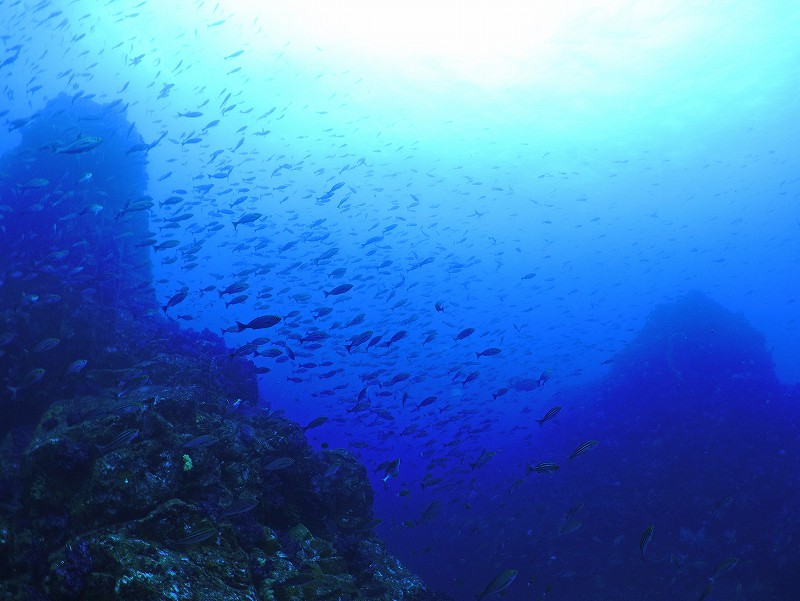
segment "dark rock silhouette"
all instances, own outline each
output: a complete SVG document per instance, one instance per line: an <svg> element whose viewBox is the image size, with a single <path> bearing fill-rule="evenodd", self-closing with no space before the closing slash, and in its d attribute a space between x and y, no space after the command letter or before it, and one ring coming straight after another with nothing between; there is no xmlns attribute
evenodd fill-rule
<svg viewBox="0 0 800 601"><path fill-rule="evenodd" d="M2 158L0 192L7 201L0 222L3 284L0 293L0 314L5 332L0 360L5 385L2 400L7 408L0 421L0 598L36 600L157 600L169 598L214 600L377 599L434 600L435 596L373 537L372 492L364 467L347 451L313 451L299 425L257 407L258 393L255 365L231 352L215 333L182 331L158 308L151 283L148 212L153 200L143 195L148 180L143 156L150 147L125 120L125 108L117 103L99 105L86 98L60 96L26 123L21 146Z"/></svg>

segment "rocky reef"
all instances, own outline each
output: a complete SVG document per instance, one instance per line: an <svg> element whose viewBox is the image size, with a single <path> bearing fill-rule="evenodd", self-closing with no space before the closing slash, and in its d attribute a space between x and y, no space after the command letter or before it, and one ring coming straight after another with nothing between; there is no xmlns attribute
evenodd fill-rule
<svg viewBox="0 0 800 601"><path fill-rule="evenodd" d="M10 433L3 442L0 478L0 599L57 600L154 600L169 599L238 600L343 599L420 600L437 598L373 537L372 491L364 468L347 450L311 450L299 425L227 393L224 377L192 385L190 376L208 369L208 358L225 349L196 334L174 331L172 350L151 360L149 371L152 381L120 396L112 392L67 396L51 404L27 442ZM254 373L247 374L246 362L224 357L240 380L254 382Z"/></svg>
<svg viewBox="0 0 800 601"><path fill-rule="evenodd" d="M778 384L771 356L767 348L764 335L753 328L743 316L733 314L697 290L672 302L655 307L647 322L631 343L615 357L608 380L610 387L617 396L648 395L663 399L684 395L690 392L693 396L724 396L733 392L741 395L775 388Z"/></svg>
<svg viewBox="0 0 800 601"><path fill-rule="evenodd" d="M146 155L164 136L146 144L125 117L126 108L116 101L103 106L78 95L58 98L25 121L21 146L0 159L0 232L0 366L3 374L0 448L0 601L301 600L428 600L437 598L374 538L373 495L364 467L346 450L311 450L300 426L258 405L257 368L213 333L182 331L155 300L149 249L156 241L148 230L153 199L146 195Z"/></svg>
<svg viewBox="0 0 800 601"><path fill-rule="evenodd" d="M3 376L0 399L15 410L0 412L0 435L21 424L35 425L54 398L93 389L74 377L81 365L121 370L136 362L128 356L129 332L136 329L136 320L158 312L152 277L148 207L155 203L145 192L148 182L145 153L137 148L149 148L127 118L127 108L118 101L102 105L87 97L61 95L23 122L20 145L0 156L0 327L0 372ZM155 332L152 346L162 333Z"/></svg>

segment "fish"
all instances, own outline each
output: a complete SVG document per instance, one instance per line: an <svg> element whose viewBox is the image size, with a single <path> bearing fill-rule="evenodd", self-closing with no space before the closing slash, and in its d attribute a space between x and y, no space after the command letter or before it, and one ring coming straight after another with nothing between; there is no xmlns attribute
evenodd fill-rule
<svg viewBox="0 0 800 601"><path fill-rule="evenodd" d="M420 525L432 521L439 513L441 509L441 502L437 500L433 500L423 512L420 518L416 521L416 525Z"/></svg>
<svg viewBox="0 0 800 601"><path fill-rule="evenodd" d="M555 406L546 412L546 413L541 419L535 420L541 426L546 422L551 420L555 418L562 408L561 406Z"/></svg>
<svg viewBox="0 0 800 601"><path fill-rule="evenodd" d="M225 302L225 305L227 309L230 305L240 304L246 301L249 297L249 295L245 294L241 295L239 295L235 297L229 301Z"/></svg>
<svg viewBox="0 0 800 601"><path fill-rule="evenodd" d="M382 335L379 335L372 338L367 345L367 350L372 347L377 345L381 341L383 337Z"/></svg>
<svg viewBox="0 0 800 601"><path fill-rule="evenodd" d="M314 261L315 265L318 265L320 261L323 261L331 258L339 252L339 248L332 248L327 250L316 258Z"/></svg>
<svg viewBox="0 0 800 601"><path fill-rule="evenodd" d="M525 378L514 383L514 389L520 391L527 392L539 389L541 387L541 383L538 379L530 378Z"/></svg>
<svg viewBox="0 0 800 601"><path fill-rule="evenodd" d="M473 328L465 328L465 329L461 331L458 335L454 337L454 341L458 341L463 339L471 335L476 330Z"/></svg>
<svg viewBox="0 0 800 601"><path fill-rule="evenodd" d="M383 240L384 236L374 236L370 238L366 241L366 242L362 244L362 248L380 241Z"/></svg>
<svg viewBox="0 0 800 601"><path fill-rule="evenodd" d="M205 434L196 437L188 441L181 445L182 448L187 449L201 449L206 448L216 443L217 439L211 435Z"/></svg>
<svg viewBox="0 0 800 601"><path fill-rule="evenodd" d="M373 334L373 330L368 330L353 337L353 338L345 347L350 354L352 348L360 345L367 341L371 338Z"/></svg>
<svg viewBox="0 0 800 601"><path fill-rule="evenodd" d="M133 413L140 414L148 408L148 401L141 402L125 402L115 405L108 409L108 414L131 414Z"/></svg>
<svg viewBox="0 0 800 601"><path fill-rule="evenodd" d="M469 383L474 381L480 376L480 372L476 371L472 371L474 372L469 373L466 377L462 382L462 386L464 386Z"/></svg>
<svg viewBox="0 0 800 601"><path fill-rule="evenodd" d="M400 340L405 338L408 334L409 333L405 330L401 330L393 335L389 341L387 342L387 346L392 344Z"/></svg>
<svg viewBox="0 0 800 601"><path fill-rule="evenodd" d="M167 221L171 223L176 223L190 219L195 215L192 213L184 213L168 218ZM192 254L191 252L187 254Z"/></svg>
<svg viewBox="0 0 800 601"><path fill-rule="evenodd" d="M515 579L519 571L513 569L509 569L500 573L487 584L483 591L476 595L476 601L480 601L486 597L503 591L511 585Z"/></svg>
<svg viewBox="0 0 800 601"><path fill-rule="evenodd" d="M560 527L559 531L559 535L564 535L576 531L583 524L579 521L575 520L568 520Z"/></svg>
<svg viewBox="0 0 800 601"><path fill-rule="evenodd" d="M104 209L103 205L97 203L93 203L81 211L79 215L85 215L83 214L91 213L96 216Z"/></svg>
<svg viewBox="0 0 800 601"><path fill-rule="evenodd" d="M87 152L97 147L103 142L103 138L96 136L80 136L75 141L64 146L52 145L53 152L60 154L79 154Z"/></svg>
<svg viewBox="0 0 800 601"><path fill-rule="evenodd" d="M282 321L279 316L271 315L264 315L255 318L246 324L236 321L236 331L240 332L246 329L263 329L271 327Z"/></svg>
<svg viewBox="0 0 800 601"><path fill-rule="evenodd" d="M60 339L56 338L48 338L41 341L31 348L29 352L36 353L42 352L50 350L54 348L60 344Z"/></svg>
<svg viewBox="0 0 800 601"><path fill-rule="evenodd" d="M88 360L84 359L77 359L71 363L64 371L64 375L73 375L79 373L88 364Z"/></svg>
<svg viewBox="0 0 800 601"><path fill-rule="evenodd" d="M149 197L145 197L134 202L128 201L123 209L118 212L115 218L117 221L124 215L131 212L144 211L148 210L156 205Z"/></svg>
<svg viewBox="0 0 800 601"><path fill-rule="evenodd" d="M124 396L125 394L142 386L149 380L149 376L144 373L139 373L128 378L121 382L120 390L117 394L118 398Z"/></svg>
<svg viewBox="0 0 800 601"><path fill-rule="evenodd" d="M715 503L711 510L713 516L720 517L725 510L732 504L734 500L734 496L728 496Z"/></svg>
<svg viewBox="0 0 800 601"><path fill-rule="evenodd" d="M28 372L16 386L11 386L7 385L8 390L12 393L12 396L15 400L19 391L32 385L40 381L44 376L46 372L44 368L33 368Z"/></svg>
<svg viewBox="0 0 800 601"><path fill-rule="evenodd" d="M398 383L406 380L411 377L411 374L407 372L402 372L397 374L387 381L382 383L381 386L386 387L391 386Z"/></svg>
<svg viewBox="0 0 800 601"><path fill-rule="evenodd" d="M313 331L300 339L300 343L309 342L319 342L327 339L331 336L329 334L323 331Z"/></svg>
<svg viewBox="0 0 800 601"><path fill-rule="evenodd" d="M182 290L171 297L168 301L166 305L162 306L162 310L166 313L168 309L182 302L186 299L188 295L188 291Z"/></svg>
<svg viewBox="0 0 800 601"><path fill-rule="evenodd" d="M595 440L590 440L581 444L570 454L569 459L571 460L585 453L589 450L595 447L599 443Z"/></svg>
<svg viewBox="0 0 800 601"><path fill-rule="evenodd" d="M109 452L120 448L127 445L139 435L139 429L126 429L121 432L108 443L104 445L96 445L96 447L103 455Z"/></svg>
<svg viewBox="0 0 800 601"><path fill-rule="evenodd" d="M641 559L645 561L646 550L652 538L653 533L654 529L654 525L650 525L644 531L640 538L640 551Z"/></svg>
<svg viewBox="0 0 800 601"><path fill-rule="evenodd" d="M251 354L258 354L257 344L250 342L239 347L229 354L230 358L244 356Z"/></svg>
<svg viewBox="0 0 800 601"><path fill-rule="evenodd" d="M233 502L222 510L220 514L221 517L229 517L242 514L250 511L256 507L259 503L259 501L252 501L244 499L238 499Z"/></svg>
<svg viewBox="0 0 800 601"><path fill-rule="evenodd" d="M239 225L252 224L263 216L261 213L253 212L255 213L248 213L244 215L239 219L237 221L233 221L232 223L236 231Z"/></svg>
<svg viewBox="0 0 800 601"><path fill-rule="evenodd" d="M188 535L176 540L169 540L168 543L172 546L188 546L201 543L211 538L218 533L217 528L208 527L194 530Z"/></svg>
<svg viewBox="0 0 800 601"><path fill-rule="evenodd" d="M235 294L243 291L249 288L249 284L246 282L237 282L232 284L220 292L218 289L219 298L227 294Z"/></svg>
<svg viewBox="0 0 800 601"><path fill-rule="evenodd" d="M138 152L143 152L147 153L151 148L150 144L144 143L141 143L130 146L125 154L137 153Z"/></svg>
<svg viewBox="0 0 800 601"><path fill-rule="evenodd" d="M499 354L502 352L500 348L492 347L484 350L480 352L476 352L476 360L483 356L494 356Z"/></svg>
<svg viewBox="0 0 800 601"><path fill-rule="evenodd" d="M177 240L167 240L159 244L153 246L154 252L158 252L159 251L177 247L181 243Z"/></svg>
<svg viewBox="0 0 800 601"><path fill-rule="evenodd" d="M333 312L333 308L329 307L322 307L315 309L311 312L313 319L317 319L325 316Z"/></svg>
<svg viewBox="0 0 800 601"><path fill-rule="evenodd" d="M45 187L49 185L50 181L44 178L35 178L30 180L24 184L17 184L17 188L21 190L29 190L40 189Z"/></svg>
<svg viewBox="0 0 800 601"><path fill-rule="evenodd" d="M282 254L284 251L288 250L298 243L297 242L296 240L291 240L293 241L288 242L280 247L278 250L278 255Z"/></svg>
<svg viewBox="0 0 800 601"><path fill-rule="evenodd" d="M330 199L335 191L344 186L344 182L338 182L331 187L323 196L317 197L316 201L326 200Z"/></svg>
<svg viewBox="0 0 800 601"><path fill-rule="evenodd" d="M535 465L526 464L526 475L533 472L538 473L552 473L558 470L560 468L557 464L550 462L542 462Z"/></svg>
<svg viewBox="0 0 800 601"><path fill-rule="evenodd" d="M427 397L416 406L417 409L427 406L433 403L437 400L437 396L431 396Z"/></svg>
<svg viewBox="0 0 800 601"><path fill-rule="evenodd" d="M479 456L474 462L470 464L472 470L473 470L484 465L497 453L484 449Z"/></svg>
<svg viewBox="0 0 800 601"><path fill-rule="evenodd" d="M390 478L398 476L399 472L400 458L398 458L391 461L385 463L384 472L383 482L386 483Z"/></svg>
<svg viewBox="0 0 800 601"><path fill-rule="evenodd" d="M343 294L347 292L353 288L353 284L342 284L335 287L329 291L323 291L326 298L331 295L339 295Z"/></svg>
<svg viewBox="0 0 800 601"><path fill-rule="evenodd" d="M278 458L271 461L263 467L267 471L274 471L288 468L295 462L294 459L287 457L281 457L283 458Z"/></svg>
<svg viewBox="0 0 800 601"><path fill-rule="evenodd" d="M713 575L709 580L714 581L721 576L732 570L736 566L738 562L738 558L734 557L730 557L720 563L717 567Z"/></svg>
<svg viewBox="0 0 800 601"><path fill-rule="evenodd" d="M303 432L306 432L307 430L321 426L330 420L325 416L321 416L314 419L310 422L304 427L302 429Z"/></svg>

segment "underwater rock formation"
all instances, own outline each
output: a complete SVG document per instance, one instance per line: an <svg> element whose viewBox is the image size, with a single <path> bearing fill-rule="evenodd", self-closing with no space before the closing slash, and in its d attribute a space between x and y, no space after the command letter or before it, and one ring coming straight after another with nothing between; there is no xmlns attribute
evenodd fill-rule
<svg viewBox="0 0 800 601"><path fill-rule="evenodd" d="M535 491L512 502L512 515L534 513L536 527L552 533L540 539L540 547L555 549L560 567L529 554L530 560L553 586L548 598L569 599L669 599L736 598L738 587L741 598L790 599L800 587L800 558L795 538L800 530L800 481L796 476L800 445L800 387L782 385L776 379L763 336L743 318L701 294L692 293L655 308L631 344L615 356L607 377L556 392L551 405L562 406L557 418L544 424L537 438L508 442L503 451L512 456L532 456L560 464L559 479L536 478ZM730 557L738 560L735 576L718 583L709 596L714 569ZM580 545L563 545L565 523L592 529ZM505 551L508 556L526 557L532 546L528 536L509 541ZM645 556L639 538L654 524L653 543ZM585 440L597 444L589 456L570 457ZM474 548L488 547L495 533L487 533ZM586 552L597 542L597 552Z"/></svg>
<svg viewBox="0 0 800 601"><path fill-rule="evenodd" d="M137 242L149 238L147 208L153 201L144 195L148 180L143 153L130 150L144 145L134 126L126 121L126 107L118 102L102 105L80 95L69 97L62 94L24 122L20 145L0 157L0 371L4 378L0 399L17 406L13 418L5 411L0 416L0 434L21 422L33 426L54 397L64 396L82 365L124 368L130 366L119 346L127 337L120 329L131 316L138 318L156 311L149 248Z"/></svg>
<svg viewBox="0 0 800 601"><path fill-rule="evenodd" d="M93 294L98 304L140 309L146 300L154 307L153 289L146 285L151 282L150 249L135 242L148 237L149 209L154 199L144 194L148 183L145 152L131 149L148 146L126 118L126 106L115 103L101 105L88 98L71 97L61 94L25 124L20 145L0 157L0 195L3 201L0 223L4 235L0 240L0 251L14 270L5 270L2 299L19 305L23 293L37 293L40 299L49 294L59 294L62 302L49 308L70 307L88 299L83 287L94 286Z"/></svg>
<svg viewBox="0 0 800 601"><path fill-rule="evenodd" d="M266 600L313 599L434 599L422 582L394 559L370 533L377 522L372 515L372 491L364 468L347 450L312 451L297 424L224 395L222 388L210 389L195 385L145 386L121 400L111 393L64 398L49 407L28 446L15 455L8 438L2 451L5 458L0 475L0 501L6 509L0 521L0 598L126 600L187 599ZM185 357L172 357L172 363L187 362Z"/></svg>
<svg viewBox="0 0 800 601"><path fill-rule="evenodd" d="M0 599L121 601L175 599L263 601L299 599L428 600L438 599L373 537L372 491L364 468L347 450L312 451L298 425L257 406L256 366L229 349L217 334L182 331L158 309L152 288L148 225L147 174L142 156L159 141L146 145L124 118L125 108L117 103L100 106L86 98L61 96L26 122L21 146L2 158L0 192L7 203L0 212L2 270L0 366L4 375L3 402L0 424Z"/></svg>
<svg viewBox="0 0 800 601"><path fill-rule="evenodd" d="M657 306L642 329L628 346L615 357L609 378L615 391L624 394L626 390L634 390L640 395L644 392L663 397L690 392L696 395L709 395L730 390L753 391L774 387L778 384L771 355L767 349L764 335L753 328L743 316L733 314L699 292L692 292L674 302Z"/></svg>

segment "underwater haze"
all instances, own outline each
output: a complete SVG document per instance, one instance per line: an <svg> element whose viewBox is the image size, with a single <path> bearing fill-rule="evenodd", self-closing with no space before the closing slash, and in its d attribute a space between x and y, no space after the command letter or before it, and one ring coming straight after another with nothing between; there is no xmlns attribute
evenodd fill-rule
<svg viewBox="0 0 800 601"><path fill-rule="evenodd" d="M63 227L110 231L125 250L104 254L129 289L156 298L158 318L222 337L231 356L252 360L259 372L259 404L305 425L305 436L318 448L349 448L366 467L375 493L376 535L432 588L457 599L790 600L800 598L800 482L797 475L800 419L800 123L797 118L800 83L800 4L788 0L742 1L430 2L0 1L0 115L5 123L0 149L9 170L0 175L2 248L12 248L33 229L54 239L40 251L53 263ZM20 311L32 322L36 275L48 261L16 255L2 265L5 300L2 340L6 407L24 407L25 395L46 381L29 340L14 354ZM130 292L108 292L109 278L98 278L89 294L104 308L138 316ZM86 358L57 331L64 366ZM50 222L46 212L63 201L75 210ZM141 171L147 180L142 190L127 185ZM54 303L39 311L68 311Z"/></svg>

